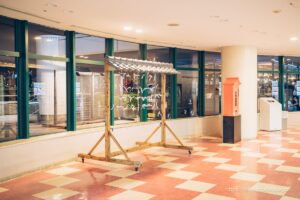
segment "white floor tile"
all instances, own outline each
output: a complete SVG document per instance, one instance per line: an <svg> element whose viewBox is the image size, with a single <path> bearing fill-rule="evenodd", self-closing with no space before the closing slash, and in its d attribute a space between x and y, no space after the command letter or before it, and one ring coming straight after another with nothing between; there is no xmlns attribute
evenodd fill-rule
<svg viewBox="0 0 300 200"><path fill-rule="evenodd" d="M0 188L0 193L8 191L8 189L1 187Z"/></svg>
<svg viewBox="0 0 300 200"><path fill-rule="evenodd" d="M225 163L231 160L231 159L216 157L209 157L202 160L208 162L221 163Z"/></svg>
<svg viewBox="0 0 300 200"><path fill-rule="evenodd" d="M292 157L299 158L300 158L300 153L295 153L295 155L294 153Z"/></svg>
<svg viewBox="0 0 300 200"><path fill-rule="evenodd" d="M251 149L246 147L232 147L234 148L230 148L229 150L234 151L246 152L251 151Z"/></svg>
<svg viewBox="0 0 300 200"><path fill-rule="evenodd" d="M79 180L74 178L63 176L59 176L57 177L56 177L44 180L39 183L41 183L54 186L56 187L60 187L66 185L79 181Z"/></svg>
<svg viewBox="0 0 300 200"><path fill-rule="evenodd" d="M268 144L263 144L260 146L265 147L275 148L279 148L283 145L280 144L277 144L267 143Z"/></svg>
<svg viewBox="0 0 300 200"><path fill-rule="evenodd" d="M282 160L273 159L265 158L261 158L261 159L257 161L257 163L261 163L271 165L281 165L286 161Z"/></svg>
<svg viewBox="0 0 300 200"><path fill-rule="evenodd" d="M169 162L170 163L165 163L161 165L160 165L157 167L164 168L175 170L179 170L188 166L188 164L175 163Z"/></svg>
<svg viewBox="0 0 300 200"><path fill-rule="evenodd" d="M283 165L278 167L274 170L279 171L286 172L295 173L299 173L300 175L300 167L296 167L292 166Z"/></svg>
<svg viewBox="0 0 300 200"><path fill-rule="evenodd" d="M111 200L147 200L153 198L155 195L150 194L142 192L127 190L127 191L120 193L109 198Z"/></svg>
<svg viewBox="0 0 300 200"><path fill-rule="evenodd" d="M166 176L174 178L185 179L187 180L192 179L200 175L200 173L193 172L180 170L176 170L178 171L174 171L170 173L166 174Z"/></svg>
<svg viewBox="0 0 300 200"><path fill-rule="evenodd" d="M176 186L176 188L178 188L188 190L199 192L205 192L214 187L215 187L215 184L203 182L197 181L189 180L185 182Z"/></svg>
<svg viewBox="0 0 300 200"><path fill-rule="evenodd" d="M79 169L68 167L61 167L57 168L56 168L45 172L52 174L57 175L65 175L80 171Z"/></svg>
<svg viewBox="0 0 300 200"><path fill-rule="evenodd" d="M151 157L148 159L162 162L171 162L178 159L178 157L163 156L158 156L156 157Z"/></svg>
<svg viewBox="0 0 300 200"><path fill-rule="evenodd" d="M79 192L63 188L56 187L46 191L32 195L35 197L46 200L60 200L68 198L75 195L79 193Z"/></svg>
<svg viewBox="0 0 300 200"><path fill-rule="evenodd" d="M123 178L107 183L106 185L128 190L144 184L145 184L145 182L137 180L125 178Z"/></svg>
<svg viewBox="0 0 300 200"><path fill-rule="evenodd" d="M264 154L257 152L243 152L242 155L243 156L257 158L261 158L266 156L266 154Z"/></svg>
<svg viewBox="0 0 300 200"><path fill-rule="evenodd" d="M283 196L289 189L289 187L285 186L277 185L273 184L261 183L257 183L249 189L250 191L266 193L276 195Z"/></svg>
<svg viewBox="0 0 300 200"><path fill-rule="evenodd" d="M296 149L284 148L280 148L276 149L276 151L284 153L296 153L300 150Z"/></svg>
<svg viewBox="0 0 300 200"><path fill-rule="evenodd" d="M192 199L194 200L234 200L235 198L224 196L212 194L207 193L203 193L199 195L196 197Z"/></svg>
<svg viewBox="0 0 300 200"><path fill-rule="evenodd" d="M261 180L266 176L264 175L252 173L240 172L238 172L234 174L229 178L235 179L247 181L250 181L257 182Z"/></svg>
<svg viewBox="0 0 300 200"><path fill-rule="evenodd" d="M214 168L218 169L230 171L240 171L246 168L245 166L239 165L225 164L221 164L217 166Z"/></svg>
<svg viewBox="0 0 300 200"><path fill-rule="evenodd" d="M131 170L125 169L121 169L117 170L113 170L106 173L104 174L112 176L122 177L124 178L138 173L139 172Z"/></svg>
<svg viewBox="0 0 300 200"><path fill-rule="evenodd" d="M217 155L217 153L213 152L202 151L194 153L193 154L193 155L202 156L208 157Z"/></svg>

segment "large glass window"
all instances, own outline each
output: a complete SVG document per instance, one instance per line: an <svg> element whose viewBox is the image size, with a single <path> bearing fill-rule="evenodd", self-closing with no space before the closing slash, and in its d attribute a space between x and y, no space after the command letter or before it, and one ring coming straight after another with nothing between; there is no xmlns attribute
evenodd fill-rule
<svg viewBox="0 0 300 200"><path fill-rule="evenodd" d="M83 64L76 64L76 100L77 128L86 128L90 126L103 125L104 120L105 118L104 113L105 115L104 78L104 68L103 66Z"/></svg>
<svg viewBox="0 0 300 200"><path fill-rule="evenodd" d="M100 37L93 36L77 33L76 34L75 38L76 50L76 58L79 59L86 59L91 60L104 61L105 45L105 39Z"/></svg>
<svg viewBox="0 0 300 200"><path fill-rule="evenodd" d="M29 115L30 123L29 128L30 132L30 136L33 136L64 131L66 126L66 62L50 60L43 60L41 57L36 59L29 59ZM65 57L65 37L63 31L45 27L33 24L29 24L29 53L33 54L57 57Z"/></svg>
<svg viewBox="0 0 300 200"><path fill-rule="evenodd" d="M279 87L278 80L278 58L273 56L269 56L259 55L257 60L258 60L257 64L258 72L257 76L258 88L257 86L258 92L258 98L263 97L272 97L278 100L279 94L279 90L278 85Z"/></svg>
<svg viewBox="0 0 300 200"><path fill-rule="evenodd" d="M0 56L0 141L5 141L15 139L17 135L17 104L16 83L16 78L17 78L14 58L10 57L6 57Z"/></svg>
<svg viewBox="0 0 300 200"><path fill-rule="evenodd" d="M222 86L221 79L221 72L219 71L206 71L205 74L205 115L216 115L220 114L221 110L221 90Z"/></svg>
<svg viewBox="0 0 300 200"><path fill-rule="evenodd" d="M193 68L198 69L198 59L197 52L195 51L183 49L178 49L177 56L177 67L180 68Z"/></svg>
<svg viewBox="0 0 300 200"><path fill-rule="evenodd" d="M257 58L257 65L258 71L278 71L278 57L273 56L269 56L259 55Z"/></svg>
<svg viewBox="0 0 300 200"><path fill-rule="evenodd" d="M17 135L17 96L16 92L17 90L16 79L17 77L15 65L15 57L0 56L0 142L9 140L16 139ZM0 50L14 51L14 20L4 17L0 16Z"/></svg>
<svg viewBox="0 0 300 200"><path fill-rule="evenodd" d="M45 60L29 60L29 96L30 94L29 102L30 124L30 136L33 136L51 133L55 133L64 131L66 124L66 63L62 62Z"/></svg>
<svg viewBox="0 0 300 200"><path fill-rule="evenodd" d="M148 105L148 119L151 120L156 120L161 118L161 96L160 98L161 90L161 78L160 74L155 74L152 73L148 74L148 88L151 88L148 93L150 97L149 100ZM148 58L147 60L159 62L165 62L170 63L169 48L150 45L148 47L147 54ZM169 118L171 117L170 112L171 114L171 106L170 85L170 78L171 77L167 76L166 83L166 102L167 106L166 111L166 117Z"/></svg>
<svg viewBox="0 0 300 200"><path fill-rule="evenodd" d="M104 63L105 43L105 39L103 38L81 34L77 33L75 41L76 45L76 58L86 60L103 61L97 65L87 64L76 64L76 100L77 128L87 128L87 127L103 125L104 120L105 116L104 89Z"/></svg>
<svg viewBox="0 0 300 200"><path fill-rule="evenodd" d="M114 105L116 124L132 122L133 121L137 122L140 121L139 115L140 109L139 101L140 93L140 77L142 75L136 72L119 71L115 71L114 88ZM115 41L114 46L114 56L119 57L131 58L135 59L139 59L140 55L139 50L139 44L121 41Z"/></svg>
<svg viewBox="0 0 300 200"><path fill-rule="evenodd" d="M15 42L14 35L14 20L4 17L0 16L0 49L3 50L13 51L15 50L14 45L14 40Z"/></svg>
<svg viewBox="0 0 300 200"><path fill-rule="evenodd" d="M205 52L205 115L216 115L220 114L221 110L221 90L222 86L221 79L221 54L217 52Z"/></svg>
<svg viewBox="0 0 300 200"><path fill-rule="evenodd" d="M180 70L180 74L177 77L177 87L178 97L177 101L178 107L178 117L190 117L197 116L198 92L198 80L199 76L198 67L198 61L197 52L189 50L182 49L178 49L177 60L177 68L180 69L184 68L186 70Z"/></svg>
<svg viewBox="0 0 300 200"><path fill-rule="evenodd" d="M191 71L183 70L185 71L180 71L180 73L177 77L177 88L178 96L177 100L178 106L178 116L181 117L192 117L197 116L198 93L198 80L199 76L198 75L198 71Z"/></svg>
<svg viewBox="0 0 300 200"><path fill-rule="evenodd" d="M284 87L285 95L285 110L292 111L299 111L300 109L300 81L300 57L285 57L284 62L285 75L284 76L285 82Z"/></svg>
<svg viewBox="0 0 300 200"><path fill-rule="evenodd" d="M29 23L28 27L29 45L29 52L32 53L42 55L61 57L65 57L66 53L66 38L63 31L46 27L34 24Z"/></svg>

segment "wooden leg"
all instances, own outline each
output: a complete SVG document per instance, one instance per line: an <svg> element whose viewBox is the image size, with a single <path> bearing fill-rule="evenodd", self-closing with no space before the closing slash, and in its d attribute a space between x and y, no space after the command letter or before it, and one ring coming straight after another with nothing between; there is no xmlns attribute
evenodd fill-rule
<svg viewBox="0 0 300 200"><path fill-rule="evenodd" d="M157 131L161 126L161 124L159 124L148 137L144 142L138 142L138 144L141 144L148 143L148 142Z"/></svg>
<svg viewBox="0 0 300 200"><path fill-rule="evenodd" d="M130 161L130 160L126 152L118 142L111 132L109 130L109 134L110 136L118 147L122 152L126 159Z"/></svg>
<svg viewBox="0 0 300 200"><path fill-rule="evenodd" d="M93 147L89 152L88 155L91 155L95 149L100 143L103 139L104 139L105 135L104 133L101 137Z"/></svg>
<svg viewBox="0 0 300 200"><path fill-rule="evenodd" d="M185 146L184 145L176 135L166 123L165 125L167 128L175 138L181 146Z"/></svg>

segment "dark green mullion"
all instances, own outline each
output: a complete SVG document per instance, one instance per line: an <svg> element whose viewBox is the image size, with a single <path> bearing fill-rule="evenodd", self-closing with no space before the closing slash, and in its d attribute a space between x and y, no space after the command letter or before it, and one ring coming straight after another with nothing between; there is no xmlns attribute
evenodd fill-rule
<svg viewBox="0 0 300 200"><path fill-rule="evenodd" d="M20 56L15 58L16 62L17 80L17 86L18 120L18 132L17 139L29 138L29 81L28 58L28 22L24 21L16 20L15 23L15 51L19 52Z"/></svg>
<svg viewBox="0 0 300 200"><path fill-rule="evenodd" d="M177 114L177 79L177 75L170 75L170 86L171 104L171 118L176 119L178 115ZM169 51L170 61L173 65L174 69L175 68L177 67L177 48L170 48Z"/></svg>
<svg viewBox="0 0 300 200"><path fill-rule="evenodd" d="M110 125L114 126L114 73L112 70L110 73ZM105 55L108 56L113 56L114 52L114 40L111 38L106 38L105 41Z"/></svg>
<svg viewBox="0 0 300 200"><path fill-rule="evenodd" d="M279 71L279 101L282 105L282 110L284 110L284 103L285 105L284 97L284 56L280 56L278 57Z"/></svg>
<svg viewBox="0 0 300 200"><path fill-rule="evenodd" d="M67 130L70 131L75 131L76 129L76 67L75 38L75 32L73 31L67 31L65 32L66 38L66 55L69 60L69 62L67 62L67 67L66 71L67 81L66 85L67 87Z"/></svg>
<svg viewBox="0 0 300 200"><path fill-rule="evenodd" d="M198 87L198 107L198 116L202 116L201 117L205 116L205 51L199 51L198 54L198 60L199 70Z"/></svg>
<svg viewBox="0 0 300 200"><path fill-rule="evenodd" d="M140 121L144 122L148 120L148 112L147 107L143 107L142 105L147 105L147 99L140 99ZM147 88L147 73L142 73L140 77L140 87L141 87L143 92L142 93L142 97L147 97L148 95L148 91L143 89ZM143 60L147 60L147 44L141 44L139 45L140 59Z"/></svg>

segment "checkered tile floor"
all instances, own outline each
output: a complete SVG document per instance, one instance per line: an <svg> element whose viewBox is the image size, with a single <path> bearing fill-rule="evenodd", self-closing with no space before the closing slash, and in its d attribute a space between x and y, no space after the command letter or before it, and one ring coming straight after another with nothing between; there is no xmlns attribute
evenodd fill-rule
<svg viewBox="0 0 300 200"><path fill-rule="evenodd" d="M157 200L161 199L172 200L186 200L190 199L199 200L227 200L238 199L289 200L300 199L300 128L292 128L282 132L259 132L257 139L246 141L236 144L221 144L220 139L188 138L183 139L186 144L194 146L194 150L191 156L185 150L166 149L157 147L130 154L131 159L143 161L143 166L139 172L133 171L132 167L116 164L88 160L83 164L79 162L71 162L28 175L9 181L0 184L0 200L10 199L14 200L29 199L64 199L73 200L78 199L85 200L101 199L120 200Z"/></svg>

